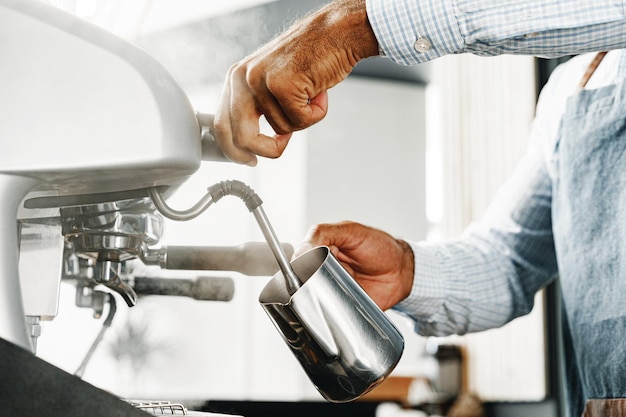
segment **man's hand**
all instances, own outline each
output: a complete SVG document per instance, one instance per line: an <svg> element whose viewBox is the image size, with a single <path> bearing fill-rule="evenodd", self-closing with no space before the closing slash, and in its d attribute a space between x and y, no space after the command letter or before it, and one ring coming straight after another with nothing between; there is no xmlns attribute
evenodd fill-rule
<svg viewBox="0 0 626 417"><path fill-rule="evenodd" d="M310 247L321 246L328 246L336 257L383 311L390 308L401 301L409 295L412 287L414 272L414 258L412 250L406 242L394 238L385 232L353 222L344 222L336 224L322 224L314 226L310 229L303 246L298 250L298 254Z"/></svg>
<svg viewBox="0 0 626 417"><path fill-rule="evenodd" d="M285 149L293 132L310 126L324 118L328 110L327 90L345 79L360 60L378 54L378 44L367 19L365 0L337 0L299 21L281 35L229 69L215 121L215 137L225 155L235 162L256 165L256 155L272 158L280 157ZM261 134L258 119L263 115L276 133L273 137Z"/></svg>

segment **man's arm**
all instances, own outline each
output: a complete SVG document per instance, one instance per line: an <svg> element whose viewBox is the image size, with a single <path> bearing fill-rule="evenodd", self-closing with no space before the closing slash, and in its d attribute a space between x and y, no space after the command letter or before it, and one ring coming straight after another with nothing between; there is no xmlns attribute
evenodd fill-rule
<svg viewBox="0 0 626 417"><path fill-rule="evenodd" d="M368 17L378 41L381 52L397 63L411 65L425 62L447 54L460 53L472 53L480 55L521 54L550 57L577 54L594 51L620 49L626 46L626 17L622 1L606 0L589 1L571 0L550 1L544 0L492 1L476 0L367 0Z"/></svg>
<svg viewBox="0 0 626 417"><path fill-rule="evenodd" d="M328 110L327 90L346 78L359 61L382 52L396 62L410 64L424 62L446 54L468 52L484 55L511 53L552 56L626 47L626 23L623 6L619 0L526 0L508 1L486 0L366 0L335 0L312 14L300 20L275 39L229 69L215 121L215 136L224 153L233 161L254 165L258 155L271 158L278 158L285 149L293 132L310 126L324 118ZM264 115L276 133L272 136L261 134L258 119Z"/></svg>

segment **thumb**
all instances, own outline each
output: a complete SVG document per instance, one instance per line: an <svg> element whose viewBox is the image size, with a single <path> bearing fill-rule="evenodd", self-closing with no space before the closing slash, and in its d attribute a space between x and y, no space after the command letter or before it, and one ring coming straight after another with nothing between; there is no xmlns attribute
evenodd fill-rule
<svg viewBox="0 0 626 417"><path fill-rule="evenodd" d="M312 240L313 236L317 231L317 225L312 225L308 230L305 236L302 241L299 245L294 252L294 257L299 256L313 248Z"/></svg>

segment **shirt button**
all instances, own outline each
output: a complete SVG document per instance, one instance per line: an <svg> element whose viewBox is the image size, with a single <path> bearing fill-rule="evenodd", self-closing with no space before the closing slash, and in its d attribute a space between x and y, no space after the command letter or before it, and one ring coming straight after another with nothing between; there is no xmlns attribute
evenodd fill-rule
<svg viewBox="0 0 626 417"><path fill-rule="evenodd" d="M421 52L426 52L430 50L432 46L430 41L428 39L424 38L418 38L414 44L414 47L416 51Z"/></svg>

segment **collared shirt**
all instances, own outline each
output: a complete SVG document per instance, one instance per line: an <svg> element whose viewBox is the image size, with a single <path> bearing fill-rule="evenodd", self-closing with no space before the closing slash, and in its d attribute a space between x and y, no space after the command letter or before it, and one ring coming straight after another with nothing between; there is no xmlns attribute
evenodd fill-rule
<svg viewBox="0 0 626 417"><path fill-rule="evenodd" d="M626 12L623 0L396 0L367 0L368 17L378 41L380 52L399 64L409 65L422 63L447 54L468 52L480 55L523 54L551 57L594 51L626 48Z"/></svg>
<svg viewBox="0 0 626 417"><path fill-rule="evenodd" d="M469 227L462 237L456 241L439 243L410 243L415 256L415 273L412 291L409 297L393 308L415 319L417 333L428 335L462 334L500 326L532 309L535 293L550 282L558 272L552 230L552 161L560 123L568 98L576 93L578 84L594 54L587 54L575 58L557 68L541 93L529 140L529 150L508 181L502 188L482 219ZM626 76L626 50L609 52L586 86L596 88L615 83Z"/></svg>

